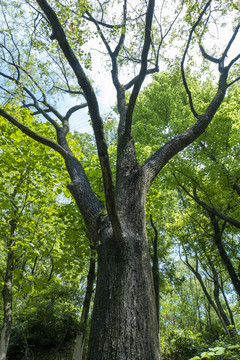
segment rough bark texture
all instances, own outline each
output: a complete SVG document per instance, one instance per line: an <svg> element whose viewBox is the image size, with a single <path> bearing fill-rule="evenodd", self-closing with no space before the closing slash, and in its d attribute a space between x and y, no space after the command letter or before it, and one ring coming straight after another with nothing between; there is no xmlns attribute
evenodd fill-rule
<svg viewBox="0 0 240 360"><path fill-rule="evenodd" d="M144 182L141 170L136 169L133 177L123 179L119 187L123 184L122 196L117 203L122 232L119 238L114 235L107 216L103 216L99 221L98 269L96 292L90 335L88 360L107 360L111 359L124 360L160 360L160 351L158 333L157 315L150 257L145 228L145 196L140 189Z"/></svg>
<svg viewBox="0 0 240 360"><path fill-rule="evenodd" d="M136 230L135 236L131 233L124 240L124 245L120 248L116 247L114 238L108 228L103 231L108 234L104 238L104 244L99 245L99 252L98 261L99 267L95 300L91 328L88 359L108 360L110 359L127 360L159 360L160 358L155 300L149 254L146 240L139 236Z"/></svg>

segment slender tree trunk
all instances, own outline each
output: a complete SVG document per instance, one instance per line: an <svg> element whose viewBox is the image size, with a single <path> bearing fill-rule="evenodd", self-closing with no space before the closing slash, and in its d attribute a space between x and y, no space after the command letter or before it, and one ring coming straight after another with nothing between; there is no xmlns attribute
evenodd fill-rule
<svg viewBox="0 0 240 360"><path fill-rule="evenodd" d="M159 298L160 282L159 266L158 259L158 253L157 249L158 241L158 232L156 228L151 215L150 214L150 219L151 225L154 231L154 239L152 240L153 246L153 252L151 256L152 260L152 266L153 278L155 294L156 307L158 324L159 327L159 306L160 300Z"/></svg>
<svg viewBox="0 0 240 360"><path fill-rule="evenodd" d="M228 334L232 337L236 335L231 331L230 332L229 327L231 324L222 306L219 296L220 287L218 279L218 275L216 271L214 271L214 297L216 305L221 316L226 326Z"/></svg>
<svg viewBox="0 0 240 360"><path fill-rule="evenodd" d="M214 240L222 260L225 265L230 277L235 290L238 295L239 297L240 295L240 280L238 277L237 271L235 269L232 262L227 253L222 242L222 232L220 228L217 220L215 216L209 214L212 223L214 228L215 233L214 236Z"/></svg>
<svg viewBox="0 0 240 360"><path fill-rule="evenodd" d="M199 323L200 331L202 331L202 325L201 314L200 305L199 298L199 294L197 286L197 281L195 276L194 278L195 282L194 286L196 290L196 301L197 311L197 315Z"/></svg>
<svg viewBox="0 0 240 360"><path fill-rule="evenodd" d="M221 288L219 280L219 275L214 265L214 264L209 256L207 256L208 261L212 270L213 275L214 289L214 296L215 302L219 312L221 315L221 317L226 325L228 332L229 336L232 337L236 336L236 333L234 329L230 329L229 327L231 324L231 323L224 309L220 300L220 290ZM223 291L223 286L222 288L222 293Z"/></svg>
<svg viewBox="0 0 240 360"><path fill-rule="evenodd" d="M15 242L14 238L16 229L16 223L13 219L10 223L11 227L11 232L10 237L7 241L8 254L6 270L4 282L4 286L2 292L4 308L4 312L3 325L1 330L0 347L0 360L7 360L8 343L9 344L11 330L12 320L12 288L13 276L12 274L14 262L14 252L12 248Z"/></svg>
<svg viewBox="0 0 240 360"><path fill-rule="evenodd" d="M90 263L89 268L87 279L87 283L85 296L81 315L79 331L77 335L76 342L73 355L73 360L81 360L83 355L83 352L85 344L85 340L87 331L87 327L89 312L90 304L92 296L93 291L93 287L95 279L95 258L92 253L92 255L90 259Z"/></svg>
<svg viewBox="0 0 240 360"><path fill-rule="evenodd" d="M232 324L235 328L235 324L232 311L229 305L229 303L224 290L223 283L222 279L221 278L221 290L226 306L228 310L229 316L231 320L231 326Z"/></svg>
<svg viewBox="0 0 240 360"><path fill-rule="evenodd" d="M191 266L187 259L186 258L186 263L188 267L196 277L199 282L204 293L209 303L216 313L218 317L221 322L223 327L228 334L229 334L229 331L227 327L229 324L229 322L225 323L225 319L222 316L221 312L209 293L206 287L202 278L201 274Z"/></svg>

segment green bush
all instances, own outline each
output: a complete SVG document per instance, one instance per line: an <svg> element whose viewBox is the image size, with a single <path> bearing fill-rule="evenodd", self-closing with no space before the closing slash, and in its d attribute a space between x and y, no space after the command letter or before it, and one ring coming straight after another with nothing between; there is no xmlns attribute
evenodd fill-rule
<svg viewBox="0 0 240 360"><path fill-rule="evenodd" d="M76 337L76 333L79 325L79 309L71 300L73 295L69 289L55 285L56 286L48 290L44 295L42 292L41 297L36 296L31 298L23 307L17 309L15 317L13 322L9 347L8 354L8 360L15 360L20 359L23 355L27 358L30 358L35 349L48 349L60 347L72 341Z"/></svg>
<svg viewBox="0 0 240 360"><path fill-rule="evenodd" d="M240 358L240 351L239 338L237 335L235 338L231 339L227 337L226 337L221 340L215 341L211 346L207 347L202 351L199 350L197 354L189 359L187 360L208 360L206 359L215 360L239 360Z"/></svg>
<svg viewBox="0 0 240 360"><path fill-rule="evenodd" d="M199 335L195 335L190 331L172 330L168 332L167 336L165 335L161 345L162 351L162 360L187 360L191 357L195 355L197 351L202 344L202 340Z"/></svg>

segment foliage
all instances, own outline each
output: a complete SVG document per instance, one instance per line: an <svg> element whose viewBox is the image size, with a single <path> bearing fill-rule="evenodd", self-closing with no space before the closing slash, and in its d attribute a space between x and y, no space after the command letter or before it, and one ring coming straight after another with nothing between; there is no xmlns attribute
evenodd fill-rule
<svg viewBox="0 0 240 360"><path fill-rule="evenodd" d="M222 288L226 293L235 321L239 320L239 312L236 307L238 299L233 292L231 282L214 243L214 232L208 213L194 201L193 189L197 189L197 195L210 206L236 219L239 219L238 195L233 190L233 183L239 179L239 168L238 163L239 145L238 118L235 111L239 106L235 96L239 88L234 88L229 93L209 129L193 144L173 159L155 181L148 195L150 200L147 204L147 213L152 213L158 228L159 241L158 245L160 270L160 284L166 284L161 289L160 312L160 330L163 343L167 352L168 347L175 351L171 339L179 339L178 333L183 331L187 334L190 328L196 332L193 336L201 333L202 353L225 333L219 320L210 308L204 293L196 278L178 261L179 257L184 261L185 257L197 268L212 299L214 299L213 269L215 269L222 282ZM139 159L143 164L148 154L153 154L156 149L182 130L182 126L189 126L193 120L183 86L176 70L154 76L154 80L141 94L135 110L133 132ZM193 76L188 79L196 96L196 103L200 112L205 108L214 90L214 85L210 77L206 77L204 84ZM239 230L229 225L223 228L223 243L234 265L238 267ZM163 269L167 270L166 262L171 259L175 267L170 278L167 273L161 274L161 264ZM191 341L185 340L179 345L179 349L186 347L186 352L191 350ZM220 301L225 311L229 317L226 301L220 293ZM174 330L172 338L167 332L169 327ZM148 224L147 228L150 239L152 231ZM167 243L167 253L162 246ZM220 227L225 223L218 219ZM215 135L218 136L218 141L214 141ZM183 354L175 356L182 359ZM200 348L196 345L195 350Z"/></svg>
<svg viewBox="0 0 240 360"><path fill-rule="evenodd" d="M56 279L54 280L45 289L38 293L36 292L29 297L26 302L22 299L17 305L12 330L12 334L8 352L9 359L17 359L26 354L32 354L35 349L46 349L56 348L60 346L65 345L76 337L76 333L79 325L79 308L83 298L80 294L78 285L73 283L72 284L62 283Z"/></svg>
<svg viewBox="0 0 240 360"><path fill-rule="evenodd" d="M193 334L190 330L186 331L180 330L175 330L170 327L168 331L163 335L163 339L161 344L162 354L162 359L165 360L188 360L190 356L194 355L201 345L203 341L199 334Z"/></svg>
<svg viewBox="0 0 240 360"><path fill-rule="evenodd" d="M236 338L234 342L229 342L229 339L225 339L218 341L214 343L209 347L208 348L204 346L206 350L202 351L198 351L199 355L197 355L188 360L208 359L229 360L237 360L239 359L240 351L239 338Z"/></svg>

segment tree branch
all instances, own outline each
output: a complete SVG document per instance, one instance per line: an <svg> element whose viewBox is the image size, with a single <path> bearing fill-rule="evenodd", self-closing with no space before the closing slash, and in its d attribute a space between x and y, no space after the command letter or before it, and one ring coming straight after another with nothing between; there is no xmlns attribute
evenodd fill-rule
<svg viewBox="0 0 240 360"><path fill-rule="evenodd" d="M222 74L219 81L219 88L216 94L206 110L203 114L199 116L199 120L193 125L188 129L168 142L158 150L148 159L146 161L144 165L146 171L148 175L148 185L145 186L150 186L152 182L159 172L168 162L172 157L185 148L199 137L206 129L212 120L214 116L225 96L227 86L226 81L227 76Z"/></svg>
<svg viewBox="0 0 240 360"><path fill-rule="evenodd" d="M193 192L194 196L192 196L188 194L193 199L210 214L216 216L234 226L240 229L240 222L228 216L227 216L214 208L213 208L209 206L204 202L199 199L196 189L193 189Z"/></svg>
<svg viewBox="0 0 240 360"><path fill-rule="evenodd" d="M126 134L131 134L132 117L137 98L143 82L146 76L147 68L148 56L151 43L151 39L152 25L153 18L155 5L155 0L149 0L147 9L145 27L145 31L144 42L141 57L141 66L138 78L131 93L127 110L126 119L126 123L125 128Z"/></svg>
<svg viewBox="0 0 240 360"><path fill-rule="evenodd" d="M193 26L190 32L185 50L183 56L181 63L181 71L183 83L187 94L188 95L190 107L193 114L195 118L199 119L199 115L196 111L193 104L193 101L191 92L188 86L186 78L185 73L184 65L188 51L192 38L194 32L197 27L202 19L203 16L210 5L212 0L209 0L203 9L194 25Z"/></svg>
<svg viewBox="0 0 240 360"><path fill-rule="evenodd" d="M13 82L16 83L17 86L21 86L22 88L29 96L33 101L33 103L31 106L35 107L36 108L38 113L43 115L46 119L47 121L53 125L56 130L58 130L59 126L56 121L51 118L43 109L39 106L38 101L33 93L17 79L14 78L8 75L1 72L0 71L0 76L4 77ZM61 115L48 104L45 99L43 103L47 105L45 106L48 106L50 111L48 112L54 112L55 114L56 115L62 119ZM30 105L30 104L28 105L29 107ZM45 94L44 97L45 98Z"/></svg>
<svg viewBox="0 0 240 360"><path fill-rule="evenodd" d="M73 113L83 108L87 107L87 103L82 103L84 104L77 105L69 109L64 117L64 119L67 119L68 120Z"/></svg>
<svg viewBox="0 0 240 360"><path fill-rule="evenodd" d="M51 148L55 150L64 158L66 157L67 153L62 146L61 146L55 142L42 136L31 130L27 127L21 123L14 117L10 114L4 110L0 108L0 115L2 116L16 126L24 133L36 141Z"/></svg>
<svg viewBox="0 0 240 360"><path fill-rule="evenodd" d="M107 28L111 29L115 29L120 28L123 26L119 24L115 25L110 24L100 21L97 20L98 25L100 25ZM87 20L92 22L95 23L96 19L94 22L94 20L91 16L87 15L89 16L85 16L83 13L82 17Z"/></svg>
<svg viewBox="0 0 240 360"><path fill-rule="evenodd" d="M125 90L128 90L129 89L136 84L139 80L139 74L135 77L129 82L125 85L124 86ZM149 68L146 72L146 75L153 74L159 71L159 68L157 63L155 67L154 68L150 69Z"/></svg>
<svg viewBox="0 0 240 360"><path fill-rule="evenodd" d="M214 116L222 102L225 96L228 86L227 81L229 68L225 67L223 71L220 74L218 86L218 90L212 100L203 114L199 115L193 112L197 116L198 120L196 123L186 130L181 134L177 136L168 142L158 150L148 159L145 161L144 168L147 174L148 181L146 183L147 189L150 185L159 172L168 162L171 158L190 144L198 138L206 129L212 120ZM183 58L182 65L182 73L184 80L185 77L183 65L190 42L191 36L189 36L188 44ZM186 81L185 86L186 91L190 97L190 104L191 102L191 92L190 94ZM207 4L204 9L206 10L212 1L210 0ZM203 12L202 10L201 16L203 16ZM198 22L201 21L199 17Z"/></svg>
<svg viewBox="0 0 240 360"><path fill-rule="evenodd" d="M116 58L119 54L121 50L124 43L125 38L126 26L127 7L127 2L128 1L124 0L123 11L123 21L121 29L121 35L118 43L113 53L113 56Z"/></svg>
<svg viewBox="0 0 240 360"><path fill-rule="evenodd" d="M114 231L120 231L118 218L116 213L114 195L114 186L110 163L107 146L104 135L103 122L99 112L98 100L89 80L86 75L81 65L67 40L66 35L55 12L46 0L36 0L42 10L43 11L52 27L53 33L53 37L57 40L59 45L69 64L74 72L79 84L83 91L87 102L96 140L99 158L103 176L104 188L105 190L106 204L110 220L112 224Z"/></svg>

